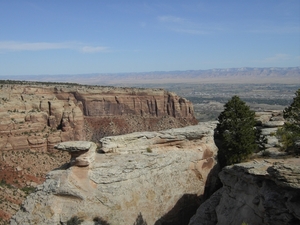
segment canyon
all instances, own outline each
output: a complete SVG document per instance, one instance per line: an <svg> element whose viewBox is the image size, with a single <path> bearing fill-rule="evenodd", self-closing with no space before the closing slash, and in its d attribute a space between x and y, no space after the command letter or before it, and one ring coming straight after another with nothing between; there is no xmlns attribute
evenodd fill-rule
<svg viewBox="0 0 300 225"><path fill-rule="evenodd" d="M214 133L216 122L198 122L195 118L192 103L174 93L160 89L103 87L68 84L15 82L10 84L6 83L0 85L0 180L0 224L8 224L9 219L12 225L23 224L67 224L70 220L78 218L83 220L82 224L86 225L99 224L101 220L105 224L136 224L138 220L157 225L243 224L299 224L300 220L299 208L300 204L300 159L291 157L280 150L280 141L275 137L276 130L284 124L281 110L262 112L256 112L257 125L267 137L266 150L255 154L249 162L226 167L220 172L217 160L217 148L215 144Z"/></svg>
<svg viewBox="0 0 300 225"><path fill-rule="evenodd" d="M45 181L46 173L68 162L69 157L67 152L58 151L53 147L59 143L67 141L94 141L99 149L99 139L105 136L122 134L140 131L157 131L172 128L198 124L193 114L193 106L191 102L173 93L161 89L125 88L90 86L74 84L44 83L17 81L2 81L0 85L0 188L0 224L6 224L9 219L19 208L26 195L38 185Z"/></svg>
<svg viewBox="0 0 300 225"><path fill-rule="evenodd" d="M29 195L19 211L11 219L11 225L26 224L65 224L73 218L80 218L83 225L99 224L96 221L104 221L108 224L133 224L140 219L148 224L161 225L178 225L187 224L192 225L239 224L300 224L300 159L296 157L287 157L281 152L275 150L274 141L267 143L267 149L271 152L270 157L259 157L259 154L248 162L227 166L220 171L216 158L218 149L215 144L214 136L215 122L202 122L197 125L154 132L138 132L122 135L100 138L101 148L97 150L96 144L92 142L75 141L63 142L54 147L61 151L70 153L70 162L49 173L45 182L37 187L35 193ZM279 112L257 114L257 119L262 122L263 132L268 132L283 124ZM217 177L221 178L221 186Z"/></svg>

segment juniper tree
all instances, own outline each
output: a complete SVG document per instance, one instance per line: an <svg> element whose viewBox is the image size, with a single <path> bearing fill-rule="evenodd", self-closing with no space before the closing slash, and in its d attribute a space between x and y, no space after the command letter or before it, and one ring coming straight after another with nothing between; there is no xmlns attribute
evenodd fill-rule
<svg viewBox="0 0 300 225"><path fill-rule="evenodd" d="M221 141L221 144L219 152L219 161L222 166L238 163L247 158L253 151L257 149L256 138L256 130L254 129L255 123L255 115L254 111L250 110L249 106L237 96L233 96L224 106L224 111L219 115L218 119L217 130L218 136Z"/></svg>
<svg viewBox="0 0 300 225"><path fill-rule="evenodd" d="M290 106L284 109L283 114L284 117L286 121L282 129L279 129L278 133L282 140L285 148L289 150L290 149L296 151L300 149L297 149L296 142L300 142L300 89L298 89L295 94L296 96Z"/></svg>

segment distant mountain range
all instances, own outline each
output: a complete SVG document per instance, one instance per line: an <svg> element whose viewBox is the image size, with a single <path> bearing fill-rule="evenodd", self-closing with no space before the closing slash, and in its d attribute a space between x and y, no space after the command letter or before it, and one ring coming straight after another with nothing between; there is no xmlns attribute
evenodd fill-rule
<svg viewBox="0 0 300 225"><path fill-rule="evenodd" d="M123 85L153 84L172 83L300 83L300 67L295 67L281 68L277 67L265 68L260 68L244 67L242 68L214 69L204 70L169 71L163 71L124 73L104 73L82 74L77 74L69 75L65 74L57 75L30 75L8 76L0 76L0 80L19 80L48 82L67 82L83 84L100 85L114 85L118 86Z"/></svg>

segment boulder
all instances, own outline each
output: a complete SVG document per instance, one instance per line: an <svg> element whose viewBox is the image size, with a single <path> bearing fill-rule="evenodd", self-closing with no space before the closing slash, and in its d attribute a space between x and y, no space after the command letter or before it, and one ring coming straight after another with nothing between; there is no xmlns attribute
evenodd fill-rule
<svg viewBox="0 0 300 225"><path fill-rule="evenodd" d="M278 121L268 121L262 124L264 127L270 127L268 128L277 127L275 128L282 127L284 125L284 121L280 121L276 120Z"/></svg>
<svg viewBox="0 0 300 225"><path fill-rule="evenodd" d="M256 160L249 162L226 167L222 170L219 176L224 186L216 192L204 203L198 208L197 212L190 221L189 225L215 224L222 225L232 224L233 225L241 225L242 223L259 225L266 224L282 225L285 224L300 224L300 203L299 199L300 187L300 158L292 158L290 159L280 159Z"/></svg>

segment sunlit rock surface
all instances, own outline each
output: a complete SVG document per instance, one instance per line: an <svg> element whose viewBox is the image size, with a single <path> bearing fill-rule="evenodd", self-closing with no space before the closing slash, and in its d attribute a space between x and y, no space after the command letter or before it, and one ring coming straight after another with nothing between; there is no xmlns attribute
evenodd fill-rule
<svg viewBox="0 0 300 225"><path fill-rule="evenodd" d="M247 224L254 224L258 225L269 224L275 225L300 224L300 158L292 158L290 159L280 159L257 160L226 167L222 171L219 175L224 186L216 192L205 202L199 208L195 216L190 221L189 225L225 225L229 224L236 225L240 225L244 222Z"/></svg>
<svg viewBox="0 0 300 225"><path fill-rule="evenodd" d="M190 209L191 205L197 205L199 198L204 192L208 177L216 163L215 159L217 151L213 138L214 123L203 123L196 126L168 130L160 132L143 132L101 139L103 146L98 152L108 152L104 154L97 153L94 160L86 167L72 166L66 169L61 168L53 171L48 174L46 182L38 187L36 192L29 196L15 216L11 220L11 225L46 224L65 224L72 216L77 216L83 219L85 224L92 224L94 217L101 217L112 225L129 225L134 223L139 213L148 224L162 224L167 221L179 221L180 212L195 213Z"/></svg>
<svg viewBox="0 0 300 225"><path fill-rule="evenodd" d="M91 141L96 141L100 138L105 136L121 134L137 131L160 130L197 124L194 114L192 103L185 99L180 97L173 93L160 89L123 88L94 86L77 85L49 84L45 83L35 84L26 83L24 84L1 84L0 89L0 150L4 151L11 150L15 150L34 149L45 152L53 150L55 144L67 141L79 141L86 140Z"/></svg>

